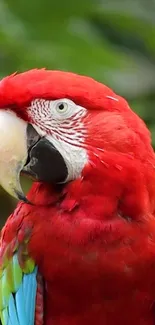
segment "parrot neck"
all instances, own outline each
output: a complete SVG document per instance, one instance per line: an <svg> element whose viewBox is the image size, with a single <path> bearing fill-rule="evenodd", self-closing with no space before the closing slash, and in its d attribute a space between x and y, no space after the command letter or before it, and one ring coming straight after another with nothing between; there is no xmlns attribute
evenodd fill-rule
<svg viewBox="0 0 155 325"><path fill-rule="evenodd" d="M152 212L155 207L155 203L154 198L155 194L155 190L151 183L155 181L154 170L152 174L152 166L148 166L128 155L110 154L99 160L98 157L85 167L80 178L67 184L59 185L55 187L41 183L34 183L31 190L28 195L29 200L36 205L45 205L43 206L58 204L65 211L69 212L78 207L81 207L90 218L100 219L105 220L110 218L115 215L120 216L127 220L139 218Z"/></svg>

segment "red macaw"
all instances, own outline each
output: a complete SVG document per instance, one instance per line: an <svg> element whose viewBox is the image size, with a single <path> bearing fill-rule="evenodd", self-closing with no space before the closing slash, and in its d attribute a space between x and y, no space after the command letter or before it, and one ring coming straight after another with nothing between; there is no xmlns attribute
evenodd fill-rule
<svg viewBox="0 0 155 325"><path fill-rule="evenodd" d="M14 212L8 219L2 231L0 247L0 316L3 325L155 325L155 319L155 156L151 144L150 134L144 123L129 107L126 101L107 87L90 78L66 72L41 70L36 69L24 73L11 75L0 81L0 183L6 191L20 200ZM19 179L20 173L31 176L35 181L26 198L22 191Z"/></svg>

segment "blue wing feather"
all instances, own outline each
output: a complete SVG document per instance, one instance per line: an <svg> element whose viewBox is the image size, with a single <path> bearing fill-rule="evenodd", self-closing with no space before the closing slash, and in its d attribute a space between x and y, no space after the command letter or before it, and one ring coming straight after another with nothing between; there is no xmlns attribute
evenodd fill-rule
<svg viewBox="0 0 155 325"><path fill-rule="evenodd" d="M19 324L16 311L15 301L12 294L11 295L9 301L8 312L9 316L8 317L8 325L19 325Z"/></svg>
<svg viewBox="0 0 155 325"><path fill-rule="evenodd" d="M9 304L8 302L8 307L4 309L3 313L4 325L34 325L35 311L35 304L37 288L37 267L35 267L34 271L31 273L27 274L23 274L23 277L22 282L19 287L16 293L10 295Z"/></svg>
<svg viewBox="0 0 155 325"><path fill-rule="evenodd" d="M36 296L37 286L36 273L33 273L31 278L29 282L30 282L29 286L31 287L30 296L31 296L31 300L33 303L32 302L30 306L29 303L29 299L27 295L27 300L29 312L28 315L29 313L29 324L34 324L35 314L35 306Z"/></svg>
<svg viewBox="0 0 155 325"><path fill-rule="evenodd" d="M16 309L19 322L19 325L28 325L28 315L26 315L25 310L25 295L26 291L24 294L23 289L23 285L21 284L16 294L15 293L15 297Z"/></svg>

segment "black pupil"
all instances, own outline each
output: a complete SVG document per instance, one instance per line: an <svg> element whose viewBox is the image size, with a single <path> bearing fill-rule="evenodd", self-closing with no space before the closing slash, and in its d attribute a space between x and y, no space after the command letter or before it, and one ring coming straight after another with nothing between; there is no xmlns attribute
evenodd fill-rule
<svg viewBox="0 0 155 325"><path fill-rule="evenodd" d="M63 103L59 105L59 109L62 110L64 109L64 104Z"/></svg>

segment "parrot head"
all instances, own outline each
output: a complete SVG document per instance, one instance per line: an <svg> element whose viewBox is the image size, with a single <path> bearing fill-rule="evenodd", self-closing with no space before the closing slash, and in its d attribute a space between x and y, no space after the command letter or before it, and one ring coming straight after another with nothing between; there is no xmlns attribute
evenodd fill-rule
<svg viewBox="0 0 155 325"><path fill-rule="evenodd" d="M5 78L0 81L0 183L7 192L19 199L28 202L22 190L20 183L20 174L22 173L29 176L38 182L53 184L69 184L75 181L85 180L85 189L97 197L99 193L104 192L103 206L108 207L108 196L119 204L119 209L125 215L139 214L145 211L153 213L155 207L154 199L155 189L154 185L155 171L155 158L151 143L150 133L143 122L130 108L126 101L104 85L88 77L82 76L67 72L38 69L18 74L14 74ZM85 193L80 191L79 185L79 195L85 197ZM112 210L116 209L115 204L111 204ZM130 206L130 214L127 207Z"/></svg>

